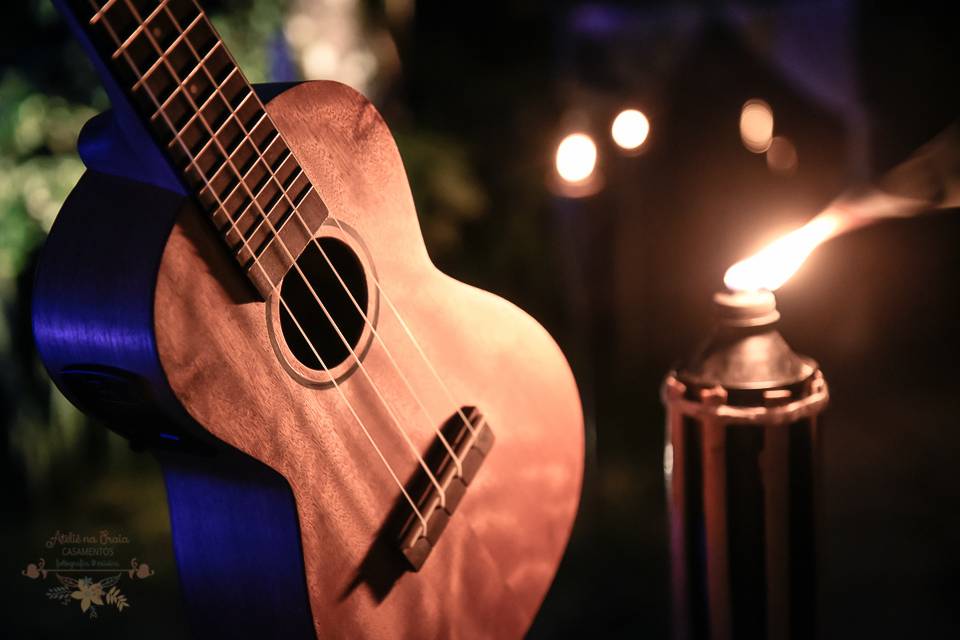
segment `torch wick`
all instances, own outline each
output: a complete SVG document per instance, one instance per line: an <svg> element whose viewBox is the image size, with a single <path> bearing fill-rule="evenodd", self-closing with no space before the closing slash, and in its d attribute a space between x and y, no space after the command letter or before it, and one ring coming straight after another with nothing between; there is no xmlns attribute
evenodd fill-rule
<svg viewBox="0 0 960 640"><path fill-rule="evenodd" d="M758 327L775 323L780 317L776 304L776 298L771 291L763 289L756 290L732 291L724 291L716 293L713 298L714 307L718 322L721 326L732 327Z"/></svg>

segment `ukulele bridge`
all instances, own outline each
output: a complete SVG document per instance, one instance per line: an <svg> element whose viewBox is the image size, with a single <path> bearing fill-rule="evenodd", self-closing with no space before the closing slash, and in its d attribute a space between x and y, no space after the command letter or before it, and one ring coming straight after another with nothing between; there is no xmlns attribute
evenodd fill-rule
<svg viewBox="0 0 960 640"><path fill-rule="evenodd" d="M422 467L407 487L409 495L417 505L416 512L408 505L407 512L399 537L400 549L414 571L418 571L423 565L458 506L471 482L494 443L494 434L478 409L474 407L463 407L449 419L439 432L446 441L446 446L439 434L424 459L437 482L432 482Z"/></svg>

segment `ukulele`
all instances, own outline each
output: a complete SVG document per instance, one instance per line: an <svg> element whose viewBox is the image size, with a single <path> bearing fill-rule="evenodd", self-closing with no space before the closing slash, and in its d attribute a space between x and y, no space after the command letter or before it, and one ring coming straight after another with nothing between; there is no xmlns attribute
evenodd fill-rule
<svg viewBox="0 0 960 640"><path fill-rule="evenodd" d="M424 246L402 162L388 128L370 102L347 86L325 81L251 87L195 0L54 0L99 72L113 107L84 126L77 147L87 169L63 206L42 253L34 289L33 320L38 350L55 384L74 404L158 457L164 473L179 578L193 631L199 637L518 638L528 629L559 565L578 506L583 460L583 416L574 379L559 348L539 324L507 301L449 278L434 267Z"/></svg>

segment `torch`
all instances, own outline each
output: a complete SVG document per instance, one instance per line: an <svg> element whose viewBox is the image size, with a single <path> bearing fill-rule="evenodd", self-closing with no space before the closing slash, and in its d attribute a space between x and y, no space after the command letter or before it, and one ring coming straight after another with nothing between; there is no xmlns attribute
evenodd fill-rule
<svg viewBox="0 0 960 640"><path fill-rule="evenodd" d="M823 435L820 415L828 403L828 386L815 360L793 352L777 329L779 316L773 291L781 286L819 245L833 237L880 220L960 206L960 130L955 124L873 184L850 189L804 225L730 268L723 279L729 291L714 295L714 331L694 355L666 376L661 392L666 411L665 471L669 505L675 637L683 639L811 638L816 635L816 570L820 461Z"/></svg>
<svg viewBox="0 0 960 640"><path fill-rule="evenodd" d="M667 376L662 390L668 416L665 463L670 511L676 637L681 638L808 638L813 636L817 485L820 436L818 416L828 402L827 385L815 361L795 353L776 329L779 318L773 293L767 291L744 291L714 295L715 325L713 334L690 360Z"/></svg>

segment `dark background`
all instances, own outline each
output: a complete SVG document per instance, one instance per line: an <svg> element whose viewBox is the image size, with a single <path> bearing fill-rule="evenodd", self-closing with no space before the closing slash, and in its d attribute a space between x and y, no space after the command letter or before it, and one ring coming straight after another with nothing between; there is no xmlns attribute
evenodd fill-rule
<svg viewBox="0 0 960 640"><path fill-rule="evenodd" d="M588 468L581 509L569 551L531 633L535 638L585 635L665 637L669 631L668 567L662 462L663 414L657 392L665 371L695 346L709 328L709 300L728 265L811 216L847 185L884 171L949 124L960 111L956 25L942 3L741 3L403 2L340 3L247 0L204 3L253 81L352 76L382 111L399 141L432 257L444 271L520 304L549 328L571 359L587 412ZM123 440L74 412L52 388L33 352L28 313L31 264L59 204L82 170L73 148L80 124L107 104L86 61L47 2L36 0L7 6L0 27L0 456L3 476L0 509L2 635L46 637L56 632L107 637L179 637L185 633L160 469L149 454L131 452ZM957 352L960 217L948 212L875 226L827 243L778 294L783 333L795 348L818 359L832 388L825 448L826 524L821 546L823 637L955 636L959 633L960 507ZM92 622L43 598L41 586L19 575L56 529L127 531L133 552L157 571L129 593L135 607ZM368 74L338 68L321 77L289 36L289 19L297 13L343 33L378 62ZM603 188L588 198L565 198L552 188L552 156L560 138L574 128L588 130L598 142ZM774 110L777 134L788 136L798 150L796 171L778 174L740 142L737 123L744 101L764 98ZM619 154L607 133L612 116L627 105L643 109L651 119L651 136L638 156Z"/></svg>

